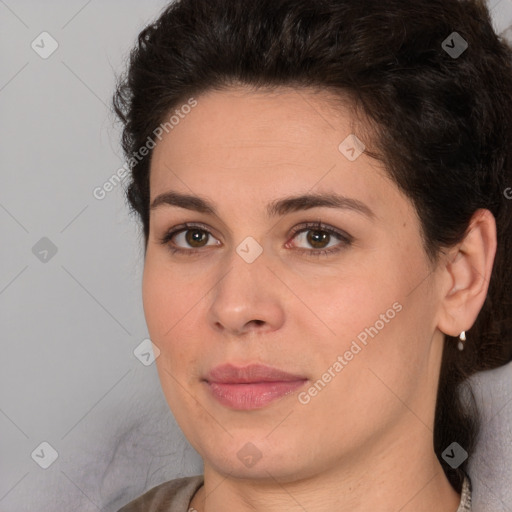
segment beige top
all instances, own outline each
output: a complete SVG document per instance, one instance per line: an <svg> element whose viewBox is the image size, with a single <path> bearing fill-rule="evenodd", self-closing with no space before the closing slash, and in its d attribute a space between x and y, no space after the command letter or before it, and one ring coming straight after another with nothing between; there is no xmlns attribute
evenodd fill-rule
<svg viewBox="0 0 512 512"><path fill-rule="evenodd" d="M189 512L190 503L194 495L204 482L203 475L198 475L171 480L155 487L133 501L121 508L118 512ZM461 501L456 512L471 512L471 484L469 478L465 477L463 484L461 495Z"/></svg>

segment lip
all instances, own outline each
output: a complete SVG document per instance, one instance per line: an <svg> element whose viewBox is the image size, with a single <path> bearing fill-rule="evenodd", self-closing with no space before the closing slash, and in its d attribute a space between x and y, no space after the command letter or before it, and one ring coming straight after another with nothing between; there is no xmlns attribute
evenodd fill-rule
<svg viewBox="0 0 512 512"><path fill-rule="evenodd" d="M258 364L253 364L243 367L239 367L229 364L223 364L212 369L204 379L209 391L213 397L223 405L234 409L243 410L259 409L303 386L307 379L306 377L289 373L269 366Z"/></svg>
<svg viewBox="0 0 512 512"><path fill-rule="evenodd" d="M258 364L252 364L244 367L240 367L230 364L223 364L214 368L207 374L206 379L209 382L232 384L254 383L261 382L286 382L290 381L305 380L304 376L292 374L269 366Z"/></svg>

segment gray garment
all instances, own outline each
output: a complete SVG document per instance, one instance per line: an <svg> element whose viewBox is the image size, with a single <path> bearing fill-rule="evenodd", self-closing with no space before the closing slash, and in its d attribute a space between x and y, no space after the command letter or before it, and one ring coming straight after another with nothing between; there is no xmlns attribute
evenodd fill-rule
<svg viewBox="0 0 512 512"><path fill-rule="evenodd" d="M471 480L472 490L472 505L475 511L482 512L512 512L512 361L506 365L495 369L477 373L470 378L478 409L482 416L482 424L474 452L469 456L467 471Z"/></svg>
<svg viewBox="0 0 512 512"><path fill-rule="evenodd" d="M203 475L198 475L171 480L164 483L150 490L138 498L121 508L118 512L188 512L192 498L204 481ZM471 512L471 481L465 476L461 493L461 501L456 512Z"/></svg>
<svg viewBox="0 0 512 512"><path fill-rule="evenodd" d="M471 482L467 475L466 477L465 475L461 492L461 500L458 508L456 512L470 512L472 509L472 493Z"/></svg>
<svg viewBox="0 0 512 512"><path fill-rule="evenodd" d="M188 512L191 500L196 491L200 488L204 481L203 475L195 475L197 476L185 477L171 480L153 488L133 501L121 508L118 512Z"/></svg>

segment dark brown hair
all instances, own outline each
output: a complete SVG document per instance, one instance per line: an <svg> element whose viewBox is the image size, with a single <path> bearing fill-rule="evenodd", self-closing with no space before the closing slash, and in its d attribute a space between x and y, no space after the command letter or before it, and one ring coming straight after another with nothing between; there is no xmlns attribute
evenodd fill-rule
<svg viewBox="0 0 512 512"><path fill-rule="evenodd" d="M175 108L206 91L242 84L255 88L303 87L329 91L351 100L373 131L371 156L382 160L392 180L412 201L420 217L426 252L433 263L442 251L464 239L471 216L479 208L489 209L497 220L498 250L486 300L474 326L469 330L464 352L457 352L455 338L446 335L436 407L433 447L453 487L460 493L467 460L455 470L445 463L440 454L455 440L472 456L481 423L471 391L467 404L459 393L461 384L475 372L501 366L512 359L511 313L512 275L511 201L504 194L512 184L512 50L493 30L487 8L482 0L178 0L164 9L160 17L140 33L136 47L131 52L128 70L119 80L112 104L124 126L122 144L132 170L126 197L142 223L146 246L149 233L149 178L151 151L147 157L135 160L133 156ZM447 52L459 35L469 45L460 56Z"/></svg>

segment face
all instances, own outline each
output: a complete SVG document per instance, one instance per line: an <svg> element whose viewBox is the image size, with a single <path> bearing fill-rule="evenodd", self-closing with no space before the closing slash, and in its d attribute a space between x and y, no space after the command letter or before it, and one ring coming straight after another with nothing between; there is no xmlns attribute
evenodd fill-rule
<svg viewBox="0 0 512 512"><path fill-rule="evenodd" d="M273 93L236 88L197 96L197 105L156 145L152 158L150 180L151 199L150 228L143 278L143 302L150 337L161 353L156 361L163 392L178 423L207 466L227 475L256 478L272 475L285 481L359 463L363 454L385 451L395 437L412 432L433 435L424 425L433 421L433 408L442 346L436 327L438 281L423 249L419 222L411 203L388 178L381 165L354 147L353 139L340 146L357 125L347 110L334 108L323 95L304 90L281 89ZM179 195L195 196L205 202L186 200ZM282 373L251 365L264 365ZM365 143L362 132L355 133ZM218 366L229 365L227 372Z"/></svg>

